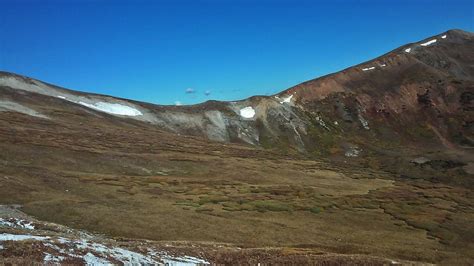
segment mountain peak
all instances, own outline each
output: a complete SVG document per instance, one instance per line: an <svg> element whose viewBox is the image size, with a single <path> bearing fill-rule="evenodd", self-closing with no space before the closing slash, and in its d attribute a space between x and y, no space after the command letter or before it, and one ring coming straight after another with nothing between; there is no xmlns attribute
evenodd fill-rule
<svg viewBox="0 0 474 266"><path fill-rule="evenodd" d="M242 142L254 145L261 145L269 139L287 142L301 151L308 151L312 137L308 135L308 127L313 119L320 121L330 120L349 132L369 128L371 121L387 120L385 124L395 128L401 126L401 120L414 123L419 112L432 112L451 113L460 104L455 100L469 89L464 85L474 81L474 34L455 29L403 46L377 58L346 69L339 72L305 82L271 97L257 96L239 101L225 102L212 101L192 106L161 106L107 96L72 91L19 75L0 71L0 87L19 101L24 101L25 92L31 93L31 97L37 97L39 105L41 101L50 102L43 97L52 97L55 103L60 104L62 109L66 107L86 113L108 118L133 120L146 123L169 131L200 136L218 141L235 142ZM46 117L54 119L55 114L45 106L36 111ZM436 109L426 109L422 103L427 96ZM36 109L25 102L25 108ZM323 128L330 129L325 121ZM251 110L251 115L241 115L247 114L246 110ZM9 104L10 110L17 105ZM390 118L381 115L390 114ZM340 124L346 120L349 124ZM311 117L317 113L317 118Z"/></svg>

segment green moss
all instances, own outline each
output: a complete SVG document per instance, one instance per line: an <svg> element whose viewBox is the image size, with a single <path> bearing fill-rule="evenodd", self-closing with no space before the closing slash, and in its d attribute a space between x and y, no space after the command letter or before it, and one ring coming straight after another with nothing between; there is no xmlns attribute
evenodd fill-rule
<svg viewBox="0 0 474 266"><path fill-rule="evenodd" d="M206 207L200 207L202 208L198 208L194 211L199 212L212 212L213 210L212 208Z"/></svg>
<svg viewBox="0 0 474 266"><path fill-rule="evenodd" d="M317 214L321 212L322 210L322 208L318 207L312 207L308 210L311 212Z"/></svg>
<svg viewBox="0 0 474 266"><path fill-rule="evenodd" d="M255 210L264 212L265 211L291 211L293 210L292 206L289 205L285 203L274 201L269 200L265 201L266 200L263 200L259 201L255 201L250 203L254 206Z"/></svg>
<svg viewBox="0 0 474 266"><path fill-rule="evenodd" d="M194 207L198 207L201 206L197 203L190 201L178 201L173 204L173 205L184 206Z"/></svg>
<svg viewBox="0 0 474 266"><path fill-rule="evenodd" d="M201 197L198 202L201 205L208 204L206 203L219 204L217 203L228 201L228 198L224 196L214 195L210 196Z"/></svg>

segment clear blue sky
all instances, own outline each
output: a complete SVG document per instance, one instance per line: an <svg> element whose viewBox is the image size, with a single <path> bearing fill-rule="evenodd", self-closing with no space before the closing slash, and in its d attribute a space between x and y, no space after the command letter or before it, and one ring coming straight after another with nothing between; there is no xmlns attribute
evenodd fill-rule
<svg viewBox="0 0 474 266"><path fill-rule="evenodd" d="M318 1L265 0L161 1L50 1L0 0L0 69L25 75L72 89L106 94L161 104L173 104L176 100L188 105L210 99L235 100L254 95L272 94L309 79L337 71L375 57L406 43L416 41L452 28L474 31L474 1L448 0L406 1L402 0Z"/></svg>

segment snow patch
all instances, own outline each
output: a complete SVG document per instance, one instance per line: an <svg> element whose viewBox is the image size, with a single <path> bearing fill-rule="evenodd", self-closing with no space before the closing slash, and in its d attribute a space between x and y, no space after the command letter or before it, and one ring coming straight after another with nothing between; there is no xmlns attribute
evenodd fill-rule
<svg viewBox="0 0 474 266"><path fill-rule="evenodd" d="M240 116L244 118L253 118L255 115L255 110L250 106L248 107L247 107L240 109Z"/></svg>
<svg viewBox="0 0 474 266"><path fill-rule="evenodd" d="M104 245L96 243L90 243L86 240L82 240L74 243L78 248L85 250L89 249L93 251L97 254L103 255L103 256L107 257L109 256L120 261L125 264L138 265L144 265L142 264L148 265L155 264L156 261L149 257L141 254L124 249L116 247L114 248L110 248Z"/></svg>
<svg viewBox="0 0 474 266"><path fill-rule="evenodd" d="M282 101L280 101L280 104L286 103L290 103L293 96L294 95L291 95L289 96L285 98L284 97Z"/></svg>
<svg viewBox="0 0 474 266"><path fill-rule="evenodd" d="M442 39L446 39L447 37L447 35L445 35L441 36Z"/></svg>
<svg viewBox="0 0 474 266"><path fill-rule="evenodd" d="M47 253L45 253L45 256L43 260L45 262L60 262L64 260L64 257L62 256L55 256L51 254Z"/></svg>
<svg viewBox="0 0 474 266"><path fill-rule="evenodd" d="M371 67L367 68L363 68L362 71L367 71L375 69L375 67Z"/></svg>
<svg viewBox="0 0 474 266"><path fill-rule="evenodd" d="M95 95L77 95L71 94L64 90L54 87L33 79L27 79L19 77L8 76L4 77L0 77L0 86L6 86L17 89L36 93L68 101L76 104L85 103L81 105L103 112L107 112L114 115L118 115L127 116L134 119L142 121L146 121L155 124L157 124L162 121L155 115L146 111L146 109L125 100L115 99L111 97L106 97ZM44 118L49 118L29 109L25 110L23 107L23 111L16 111ZM0 111L4 110L2 105L0 102ZM21 108L21 106L13 106L13 108ZM105 104L98 102L105 102Z"/></svg>
<svg viewBox="0 0 474 266"><path fill-rule="evenodd" d="M89 251L83 258L85 262L86 265L110 265L112 264L108 261L102 258L97 257L91 253Z"/></svg>
<svg viewBox="0 0 474 266"><path fill-rule="evenodd" d="M0 244L4 241L17 241L32 240L41 241L44 245L60 253L55 255L45 252L43 260L46 264L55 264L60 263L67 258L78 258L83 259L86 265L111 265L110 259L121 262L124 265L160 265L161 260L169 264L166 265L198 265L209 264L209 262L199 258L188 256L179 257L167 254L165 251L157 251L150 249L147 254L143 254L139 253L119 247L111 247L98 243L92 241L90 234L82 233L85 238L75 239L70 239L62 237L57 237L38 236L26 234L14 234L2 233L0 236ZM64 248L57 245L59 243L66 246ZM4 245L0 245L0 249L4 249Z"/></svg>
<svg viewBox="0 0 474 266"><path fill-rule="evenodd" d="M14 218L6 219L0 218L0 226L13 227L17 227L30 230L36 229L35 228L32 223L33 222L27 222L29 221Z"/></svg>
<svg viewBox="0 0 474 266"><path fill-rule="evenodd" d="M386 64L382 64L379 66L383 67L386 67Z"/></svg>
<svg viewBox="0 0 474 266"><path fill-rule="evenodd" d="M139 116L143 114L138 110L134 108L124 105L116 103L98 102L91 104L85 102L79 101L77 103L92 109L100 111L111 114L127 116Z"/></svg>
<svg viewBox="0 0 474 266"><path fill-rule="evenodd" d="M3 234L0 234L0 241L16 241L33 240L42 240L49 239L49 237L36 236L32 235L17 235L5 233L1 233Z"/></svg>
<svg viewBox="0 0 474 266"><path fill-rule="evenodd" d="M420 44L422 46L428 46L436 42L438 40L434 39L432 40L431 40L427 42Z"/></svg>
<svg viewBox="0 0 474 266"><path fill-rule="evenodd" d="M358 116L360 122L364 129L368 130L370 129L368 121L360 114Z"/></svg>
<svg viewBox="0 0 474 266"><path fill-rule="evenodd" d="M411 48L408 48L404 50L406 53L410 53L411 52Z"/></svg>
<svg viewBox="0 0 474 266"><path fill-rule="evenodd" d="M166 264L164 265L173 266L186 266L201 265L205 265L210 264L210 263L204 260L188 256L183 256L185 257L166 257L162 258L162 261Z"/></svg>

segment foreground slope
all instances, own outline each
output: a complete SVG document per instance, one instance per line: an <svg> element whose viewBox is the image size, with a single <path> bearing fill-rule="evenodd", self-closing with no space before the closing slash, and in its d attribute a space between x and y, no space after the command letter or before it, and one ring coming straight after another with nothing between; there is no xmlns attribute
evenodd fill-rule
<svg viewBox="0 0 474 266"><path fill-rule="evenodd" d="M362 260L371 261L369 257L423 262L472 263L474 210L472 164L473 38L472 34L455 30L395 50L381 57L338 73L307 82L272 97L255 97L235 102L209 102L192 106L161 106L68 90L25 77L3 72L0 79L0 204L22 204L22 211L39 219L114 237L166 241L189 241L205 250L209 262L226 262L226 256L245 262L259 263L258 258L271 258L263 247L279 247L278 258L285 262L285 256L297 254L302 261L310 255L311 260L327 262L327 257L312 257L316 254L364 254ZM206 247L204 243L225 243L248 248L231 256L216 245ZM8 250L0 250L0 256L15 256ZM331 257L335 263L341 258Z"/></svg>

